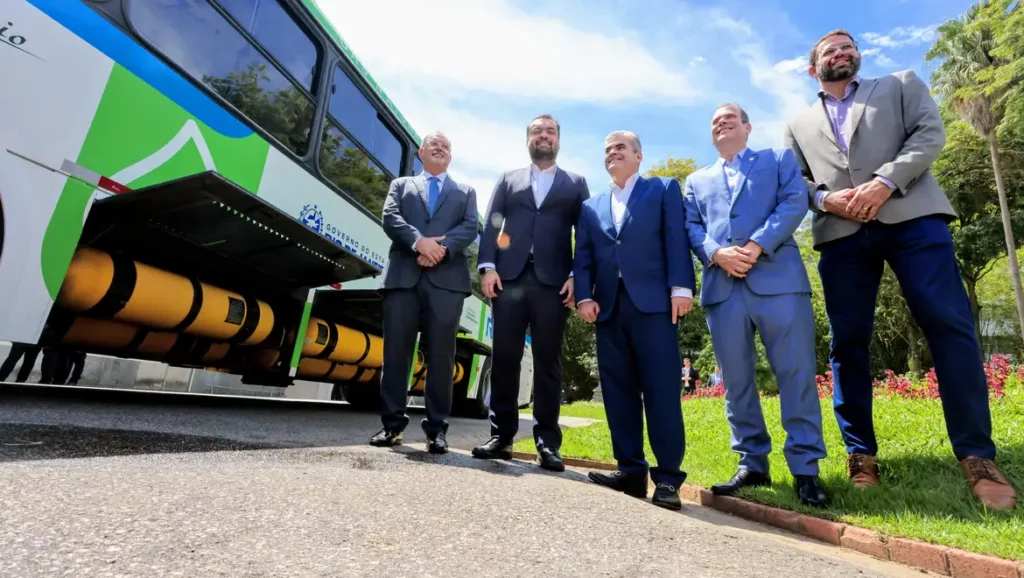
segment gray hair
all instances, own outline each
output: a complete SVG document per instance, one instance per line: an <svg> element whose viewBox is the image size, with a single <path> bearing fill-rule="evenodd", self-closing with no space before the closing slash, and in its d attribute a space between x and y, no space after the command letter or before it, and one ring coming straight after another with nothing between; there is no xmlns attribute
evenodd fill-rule
<svg viewBox="0 0 1024 578"><path fill-rule="evenodd" d="M642 149L639 137L631 131L625 130L612 131L606 138L605 143L610 142L613 138L620 137L625 137L630 141L633 152L642 152Z"/></svg>
<svg viewBox="0 0 1024 578"><path fill-rule="evenodd" d="M734 107L738 110L740 114L741 122L745 124L750 124L749 116L745 110L739 105L733 102L727 102L716 107L716 111L722 108L727 107Z"/></svg>
<svg viewBox="0 0 1024 578"><path fill-rule="evenodd" d="M427 145L428 145L430 141L437 138L441 138L445 140L449 145L449 149L451 146L451 142L449 138L443 132L439 131L434 131L424 136L421 142L420 148L422 148Z"/></svg>

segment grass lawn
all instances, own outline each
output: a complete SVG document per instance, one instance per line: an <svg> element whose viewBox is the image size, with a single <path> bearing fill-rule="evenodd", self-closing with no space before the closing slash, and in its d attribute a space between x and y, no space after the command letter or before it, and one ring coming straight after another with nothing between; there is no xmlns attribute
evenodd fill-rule
<svg viewBox="0 0 1024 578"><path fill-rule="evenodd" d="M1024 500L1018 499L1018 509L1011 512L986 512L974 498L950 448L940 404L937 400L912 400L899 397L875 398L874 411L882 485L865 491L854 490L845 479L845 450L829 399L821 400L828 456L820 465L822 480L833 502L826 511L804 507L796 498L782 452L786 434L780 424L780 405L777 398L764 398L762 405L773 443L770 463L773 487L744 490L739 496L756 502L799 511L879 531L889 536L901 536L1012 559L1024 559ZM683 467L689 476L686 482L708 488L733 476L739 458L730 448L730 434L722 398L685 400L683 406L687 444ZM993 430L998 449L997 464L1021 495L1024 491L1024 388L1019 386L1006 390L1006 396L992 402ZM564 430L563 456L614 462L607 424L603 422L589 426ZM562 415L604 419L604 407L599 403L578 403L562 407ZM532 438L518 441L516 451L535 451ZM646 456L651 465L656 461L645 438Z"/></svg>

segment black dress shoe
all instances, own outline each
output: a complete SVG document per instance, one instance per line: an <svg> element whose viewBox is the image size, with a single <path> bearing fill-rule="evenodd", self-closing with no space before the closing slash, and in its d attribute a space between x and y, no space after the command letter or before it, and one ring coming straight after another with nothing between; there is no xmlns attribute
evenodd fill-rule
<svg viewBox="0 0 1024 578"><path fill-rule="evenodd" d="M829 500L817 477L805 475L798 475L793 477L795 478L795 487L797 495L801 502L809 506L821 508L827 506Z"/></svg>
<svg viewBox="0 0 1024 578"><path fill-rule="evenodd" d="M435 434L427 434L428 446L428 452L432 454L444 454L448 452L448 444L446 440L444 432L439 432Z"/></svg>
<svg viewBox="0 0 1024 578"><path fill-rule="evenodd" d="M402 431L392 430L384 428L370 438L370 445L380 447L389 447L403 444L403 440Z"/></svg>
<svg viewBox="0 0 1024 578"><path fill-rule="evenodd" d="M592 471L588 473L589 479L598 484L637 498L645 499L647 494L647 475L631 475L618 471L607 474Z"/></svg>
<svg viewBox="0 0 1024 578"><path fill-rule="evenodd" d="M713 494L727 496L733 494L741 488L746 487L767 486L771 485L770 475L742 468L739 468L736 473L728 482L720 484L713 485L711 489Z"/></svg>
<svg viewBox="0 0 1024 578"><path fill-rule="evenodd" d="M661 507L672 510L680 510L682 506L678 493L678 488L669 484L663 483L659 483L656 487L652 499L652 504Z"/></svg>
<svg viewBox="0 0 1024 578"><path fill-rule="evenodd" d="M512 459L512 444L504 442L497 436L493 436L488 441L481 445L472 449L472 457L483 459L501 459L508 460Z"/></svg>
<svg viewBox="0 0 1024 578"><path fill-rule="evenodd" d="M538 459L540 467L547 470L558 472L563 472L565 468L564 462L559 454L557 450L552 449L542 446L538 452Z"/></svg>

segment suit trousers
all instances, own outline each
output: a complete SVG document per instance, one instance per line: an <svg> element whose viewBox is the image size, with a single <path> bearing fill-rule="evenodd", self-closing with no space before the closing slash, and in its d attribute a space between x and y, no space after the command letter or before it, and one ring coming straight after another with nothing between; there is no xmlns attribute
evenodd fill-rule
<svg viewBox="0 0 1024 578"><path fill-rule="evenodd" d="M457 330L465 295L433 285L425 275L421 275L415 287L384 290L383 324L384 342L384 357L381 381L382 424L387 428L403 432L409 421L406 411L410 376L415 353L417 333L421 333L427 371L425 389L426 416L421 425L428 435L447 431L452 402L453 372Z"/></svg>
<svg viewBox="0 0 1024 578"><path fill-rule="evenodd" d="M834 380L834 410L848 451L874 455L879 451L872 420L873 379L871 375L869 353L877 295L884 264L888 263L897 278L912 314L925 335L934 361L947 430L956 459L977 456L991 459L995 457L986 375L967 295L959 271L949 230L942 217L930 216L895 224L885 224L875 221L865 224L853 235L823 244L820 248L819 270L823 286L827 313L832 327L831 362Z"/></svg>
<svg viewBox="0 0 1024 578"><path fill-rule="evenodd" d="M782 422L787 435L783 451L790 471L795 475L818 475L818 461L827 456L823 438L821 408L817 393L813 310L809 294L801 293L762 296L752 292L744 280L733 282L732 295L725 301L705 307L706 317L715 353L721 367L725 390L726 414L732 431L731 448L740 455L739 467L768 475L771 439L764 421L755 373L757 354L755 346L755 328L760 335L779 388Z"/></svg>
<svg viewBox="0 0 1024 578"><path fill-rule="evenodd" d="M517 403L519 394L522 360L527 327L530 329L534 368L534 423L533 433L536 445L558 450L562 442L562 434L558 423L562 393L562 346L569 310L562 302L561 286L546 285L538 281L532 261L527 263L522 272L516 279L502 282L503 289L493 302L493 342L490 408L491 434L511 443L518 429L519 419Z"/></svg>
<svg viewBox="0 0 1024 578"><path fill-rule="evenodd" d="M627 474L648 474L648 465L644 453L644 417L646 413L649 442L658 463L649 473L653 482L670 484L678 489L686 479L686 473L681 470L685 447L685 433L681 403L681 386L680 377L682 365L676 325L672 324L669 312L646 314L637 309L620 280L616 302L609 318L596 324L596 341L600 384L615 456L619 470Z"/></svg>

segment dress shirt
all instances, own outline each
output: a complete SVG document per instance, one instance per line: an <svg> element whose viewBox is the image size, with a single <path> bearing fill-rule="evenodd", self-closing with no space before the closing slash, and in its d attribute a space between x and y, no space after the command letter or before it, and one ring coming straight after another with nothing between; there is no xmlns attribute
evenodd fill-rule
<svg viewBox="0 0 1024 578"><path fill-rule="evenodd" d="M535 164L531 164L531 185L536 206L539 209L551 189L555 175L557 171L557 163L546 169L542 170ZM478 264L478 269L488 270L496 268L494 264L487 262ZM533 247L531 246L531 255L533 252ZM570 272L570 278L573 273Z"/></svg>
<svg viewBox="0 0 1024 578"><path fill-rule="evenodd" d="M610 185L611 189L611 208L616 232L620 232L625 216L627 203L637 181L639 177L639 173L635 173L625 181L624 187L620 188L613 180ZM692 298L692 292L689 288L683 287L671 287L671 297L681 297ZM621 279L621 270L618 275ZM590 301L588 300L579 301L581 302Z"/></svg>
<svg viewBox="0 0 1024 578"><path fill-rule="evenodd" d="M861 82L860 76L855 76L853 80L847 85L843 98L839 99L824 90L819 90L818 94L825 108L826 113L829 118L832 130L838 144L844 154L849 154L849 141L852 135L852 115L850 114L855 97L856 91ZM815 205L824 212L824 199L827 191L820 189L815 194ZM889 180L881 176L876 176L876 180L879 180L888 186L891 190L895 191L897 187Z"/></svg>
<svg viewBox="0 0 1024 578"><path fill-rule="evenodd" d="M423 178L423 186L428 199L429 199L429 193L430 187L429 178L436 176L438 179L438 190L440 196L440 191L442 191L447 177L447 172L443 172L437 175L433 175L424 170L418 175ZM418 243L419 239L412 245L413 250L416 251L416 244Z"/></svg>
<svg viewBox="0 0 1024 578"><path fill-rule="evenodd" d="M730 202L737 193L736 188L741 172L740 168L743 160L750 152L750 148L746 147L728 160L720 157L717 162L723 169L726 185L730 195Z"/></svg>

